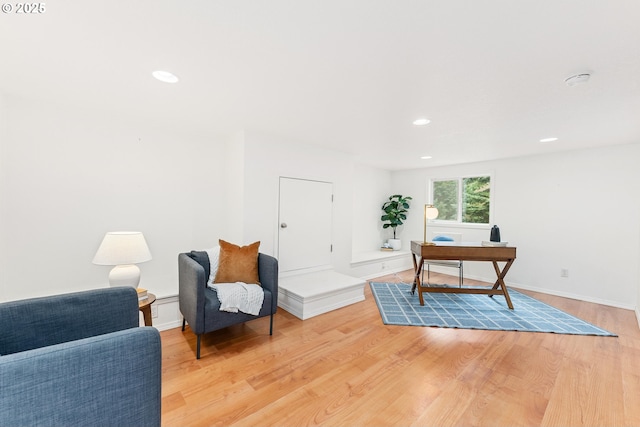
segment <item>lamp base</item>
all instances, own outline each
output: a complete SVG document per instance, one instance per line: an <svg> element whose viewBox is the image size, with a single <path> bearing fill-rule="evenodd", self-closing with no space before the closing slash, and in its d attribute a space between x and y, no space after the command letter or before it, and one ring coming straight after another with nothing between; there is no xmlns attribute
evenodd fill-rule
<svg viewBox="0 0 640 427"><path fill-rule="evenodd" d="M435 246L436 244L432 242L428 242L426 241L421 244L423 246Z"/></svg>
<svg viewBox="0 0 640 427"><path fill-rule="evenodd" d="M110 286L114 287L125 286L131 286L137 289L140 279L140 271L139 266L131 264L133 265L120 265L116 266L110 271L109 276L109 280Z"/></svg>

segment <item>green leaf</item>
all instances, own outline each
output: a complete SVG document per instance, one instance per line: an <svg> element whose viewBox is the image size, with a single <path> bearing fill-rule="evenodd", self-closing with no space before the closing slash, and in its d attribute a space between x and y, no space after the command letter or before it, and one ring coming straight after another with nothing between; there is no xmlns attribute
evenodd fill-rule
<svg viewBox="0 0 640 427"><path fill-rule="evenodd" d="M407 202L413 199L409 196L405 197L399 194L394 194L387 199L390 199L381 206L385 214L381 216L381 219L384 223L382 228L387 228L392 227L394 230L394 237L396 227L403 224L403 221L407 219L407 212L411 205Z"/></svg>

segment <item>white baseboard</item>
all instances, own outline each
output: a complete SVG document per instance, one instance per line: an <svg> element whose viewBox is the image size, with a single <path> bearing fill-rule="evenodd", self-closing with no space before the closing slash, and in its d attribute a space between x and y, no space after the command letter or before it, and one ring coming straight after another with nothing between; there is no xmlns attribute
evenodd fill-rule
<svg viewBox="0 0 640 427"><path fill-rule="evenodd" d="M551 295L604 305L619 308L630 310L636 310L636 316L638 319L640 327L640 315L638 310L640 309L631 304L623 304L619 302L599 298L595 298L577 294L533 286L512 282L506 279L507 286L511 288L527 290ZM465 274L463 278L467 279L476 280L488 283L494 283L497 277L483 277ZM437 272L454 275L449 272L454 269L435 267L430 270Z"/></svg>
<svg viewBox="0 0 640 427"><path fill-rule="evenodd" d="M360 276L362 280L368 281L371 279L391 274L398 273L408 270L407 266L401 266L403 267L390 268L386 268L382 271L377 273L373 273L362 276Z"/></svg>
<svg viewBox="0 0 640 427"><path fill-rule="evenodd" d="M357 277L366 280L390 274L401 272L412 268L411 251L393 251L395 252L371 251L373 252L360 253L353 256L350 266L349 275Z"/></svg>
<svg viewBox="0 0 640 427"><path fill-rule="evenodd" d="M160 331L163 331L176 328L181 328L182 326L182 320L178 320L174 322L164 323L159 325L155 325L154 323L153 327L154 327Z"/></svg>
<svg viewBox="0 0 640 427"><path fill-rule="evenodd" d="M154 303L157 307L158 316L152 319L154 327L161 331L176 328L182 326L182 316L179 310L178 295L159 298ZM605 305L634 311L640 329L640 307L635 307L632 305L624 305L616 302L558 291L554 291L526 285L509 282L507 280L509 288L522 289L552 295ZM361 293L357 295L345 295L345 300L330 302L325 306L331 310L364 300L364 296L360 297ZM385 270L383 274L392 274L407 270L405 266L392 269ZM470 279L492 283L496 278L477 277L464 276ZM307 314L307 318L320 314L322 309L310 309ZM373 273L360 278L366 281L372 278L381 277L381 273ZM290 306L285 308L287 301L280 301L284 303L279 305L284 309L289 312L296 309ZM302 317L305 314L300 313Z"/></svg>
<svg viewBox="0 0 640 427"><path fill-rule="evenodd" d="M629 310L634 310L634 305L622 304L618 302L599 298L594 298L582 295L542 288L510 282L506 282L509 288L522 289L552 295L593 303Z"/></svg>
<svg viewBox="0 0 640 427"><path fill-rule="evenodd" d="M182 326L182 315L179 310L179 304L178 297L177 295L171 296L159 298L152 304L152 314L156 313L157 317L152 317L153 326L160 331L171 329Z"/></svg>
<svg viewBox="0 0 640 427"><path fill-rule="evenodd" d="M351 266L355 267L380 261L398 259L405 258L409 259L411 255L411 251L371 251L367 252L363 252L356 254L352 255Z"/></svg>

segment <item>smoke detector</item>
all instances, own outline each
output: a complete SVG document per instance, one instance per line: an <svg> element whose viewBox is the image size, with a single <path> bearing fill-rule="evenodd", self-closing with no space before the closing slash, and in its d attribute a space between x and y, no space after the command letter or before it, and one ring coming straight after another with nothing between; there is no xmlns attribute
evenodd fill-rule
<svg viewBox="0 0 640 427"><path fill-rule="evenodd" d="M564 80L567 85L570 86L574 86L585 83L589 80L591 74L587 73L580 73L582 74L577 74L569 77Z"/></svg>

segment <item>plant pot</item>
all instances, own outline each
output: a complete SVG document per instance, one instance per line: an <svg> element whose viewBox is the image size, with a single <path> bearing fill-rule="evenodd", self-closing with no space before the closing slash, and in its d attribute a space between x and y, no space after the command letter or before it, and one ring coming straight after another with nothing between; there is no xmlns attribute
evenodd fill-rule
<svg viewBox="0 0 640 427"><path fill-rule="evenodd" d="M401 249L401 240L399 239L388 239L388 243L391 248L396 251Z"/></svg>

